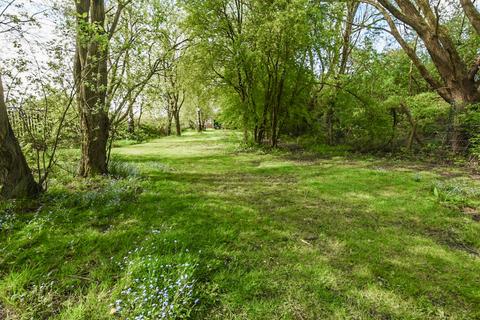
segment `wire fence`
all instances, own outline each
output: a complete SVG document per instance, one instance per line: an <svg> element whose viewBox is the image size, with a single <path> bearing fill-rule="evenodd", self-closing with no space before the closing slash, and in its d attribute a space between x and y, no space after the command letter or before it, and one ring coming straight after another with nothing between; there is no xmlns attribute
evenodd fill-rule
<svg viewBox="0 0 480 320"><path fill-rule="evenodd" d="M9 117L10 123L15 134L19 139L24 139L29 138L40 135L44 131L45 123L45 110L30 110L26 111L20 108L11 108L7 110L7 112Z"/></svg>

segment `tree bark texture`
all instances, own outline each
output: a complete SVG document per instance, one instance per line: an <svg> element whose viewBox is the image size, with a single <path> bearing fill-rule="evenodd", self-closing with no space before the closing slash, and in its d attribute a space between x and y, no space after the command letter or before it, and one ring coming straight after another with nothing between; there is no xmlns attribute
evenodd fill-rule
<svg viewBox="0 0 480 320"><path fill-rule="evenodd" d="M76 0L77 24L77 33L74 75L76 84L78 111L79 109L82 141L79 175L85 177L101 174L107 174L107 145L109 133L109 125L108 110L106 110L106 96L108 71L107 67L108 47L109 38L105 28L105 5L104 0Z"/></svg>
<svg viewBox="0 0 480 320"><path fill-rule="evenodd" d="M13 131L10 123L8 117L1 78L0 79L0 197L8 199L15 198L29 198L34 197L40 193L42 189L40 185L35 180Z"/></svg>

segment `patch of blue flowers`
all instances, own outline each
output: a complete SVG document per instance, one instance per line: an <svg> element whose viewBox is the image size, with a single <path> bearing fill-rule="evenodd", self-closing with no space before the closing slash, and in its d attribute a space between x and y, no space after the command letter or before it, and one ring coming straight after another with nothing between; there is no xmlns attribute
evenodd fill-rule
<svg viewBox="0 0 480 320"><path fill-rule="evenodd" d="M186 250L175 249L175 255L161 255L160 244L156 244L139 247L130 252L123 260L121 264L127 275L127 281L114 303L111 304L112 309L111 313L123 319L134 320L167 319L184 319L189 317L193 308L199 301L195 297L194 292L195 282L194 273L197 266L196 259ZM145 242L152 244L152 237ZM176 241L173 247L177 247ZM161 245L165 246L165 241Z"/></svg>

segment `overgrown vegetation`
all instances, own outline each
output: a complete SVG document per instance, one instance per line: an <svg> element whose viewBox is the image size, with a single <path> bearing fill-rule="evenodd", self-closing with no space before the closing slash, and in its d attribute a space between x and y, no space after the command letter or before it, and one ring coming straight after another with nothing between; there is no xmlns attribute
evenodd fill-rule
<svg viewBox="0 0 480 320"><path fill-rule="evenodd" d="M87 1L28 4L17 1L3 3L1 32L11 41L5 46L8 58L3 61L2 75L6 80L5 115L22 149L9 138L9 150L21 150L30 160L17 173L8 167L9 179L18 183L3 183L4 194L24 193L32 195L48 188L48 179L56 163L58 148L81 147L78 174L85 177L108 173L110 151L116 140L145 141L160 135L180 134L188 127L201 131L212 126L242 130L245 142L276 147L290 138L313 142L317 145L346 146L355 151L405 154L467 159L476 166L478 160L478 105L480 98L476 77L480 61L477 57L479 15L470 0L462 0L458 6L452 3L431 4L405 0L346 1L333 3L302 0L264 2L256 0L240 1L183 0L127 1L100 2L95 6ZM37 16L37 11L57 20L55 28L49 31L50 41L32 40L34 50L30 54L26 49L32 28L40 33L44 24ZM22 163L21 156L9 155L11 162ZM38 59L29 59L39 50L47 51Z"/></svg>

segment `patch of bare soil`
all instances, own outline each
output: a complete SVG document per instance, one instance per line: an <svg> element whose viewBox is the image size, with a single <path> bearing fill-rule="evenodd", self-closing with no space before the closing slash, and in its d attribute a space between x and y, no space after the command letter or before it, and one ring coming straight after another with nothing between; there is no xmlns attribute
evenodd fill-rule
<svg viewBox="0 0 480 320"><path fill-rule="evenodd" d="M479 222L480 222L480 214L476 208L470 207L466 206L468 207L463 207L462 210L463 213L466 214L471 217L474 221Z"/></svg>
<svg viewBox="0 0 480 320"><path fill-rule="evenodd" d="M17 313L10 309L8 309L1 304L3 303L0 303L0 320L7 320L7 319L11 320L15 320L20 319L20 318Z"/></svg>
<svg viewBox="0 0 480 320"><path fill-rule="evenodd" d="M17 319L17 318L5 309L1 303L0 304L0 320L11 319Z"/></svg>
<svg viewBox="0 0 480 320"><path fill-rule="evenodd" d="M317 154L305 152L296 152L294 153L290 153L284 158L287 160L294 161L300 163L312 164L320 160L324 159L326 158L323 158Z"/></svg>
<svg viewBox="0 0 480 320"><path fill-rule="evenodd" d="M299 144L293 143L280 143L279 146L282 149L284 149L290 152L303 152L305 149L301 146Z"/></svg>
<svg viewBox="0 0 480 320"><path fill-rule="evenodd" d="M431 237L438 243L446 246L454 250L458 250L463 251L477 257L480 257L480 253L479 253L478 249L473 246L458 239L457 238L454 233L443 230L435 229L428 229L427 234Z"/></svg>
<svg viewBox="0 0 480 320"><path fill-rule="evenodd" d="M445 167L445 166L427 162L423 163L403 161L401 162L396 162L394 161L390 162L386 160L379 163L374 163L368 167L375 169L381 168L383 172L384 171L428 171L433 172L443 177L448 178L453 178L468 175L468 173L465 168L460 167L456 167L452 169L451 167Z"/></svg>

